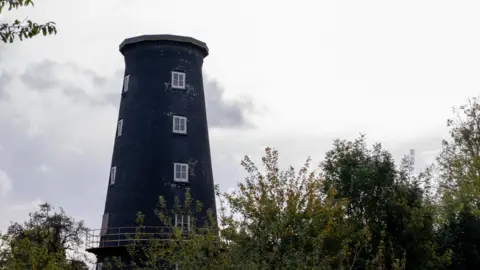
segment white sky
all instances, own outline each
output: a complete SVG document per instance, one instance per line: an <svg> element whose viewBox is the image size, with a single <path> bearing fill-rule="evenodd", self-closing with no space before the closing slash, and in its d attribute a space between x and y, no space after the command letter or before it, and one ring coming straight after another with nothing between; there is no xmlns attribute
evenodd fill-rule
<svg viewBox="0 0 480 270"><path fill-rule="evenodd" d="M40 21L51 20L57 22L59 33L56 37L40 37L22 43L0 46L0 70L19 75L29 66L47 59L60 63L70 62L83 68L88 68L103 76L112 76L119 69L123 69L123 59L117 48L124 38L142 34L171 34L188 35L206 42L210 48L210 55L205 59L204 71L224 87L226 97L230 99L252 98L257 110L250 117L257 128L244 130L212 129L211 140L215 177L225 190L234 186L241 177L240 159L246 154L258 157L265 146L279 148L286 164L300 164L309 154L318 162L335 138L352 138L361 132L367 134L370 142L381 142L399 158L411 148L417 149L422 165L431 161L445 133L446 119L452 115L451 107L465 102L467 98L477 95L480 88L480 36L478 30L480 23L480 1L249 1L189 1L63 0L37 0L35 7L2 15L4 19L28 17ZM6 163L0 163L0 188L10 179L9 194L0 199L0 212L8 213L0 216L0 228L10 220L27 216L13 206L26 205L38 199L47 200L65 207L68 213L85 219L90 227L99 227L103 209L117 110L113 107L91 109L86 106L74 106L61 97L46 93L26 96L25 87L13 81L8 88L16 98L8 103L0 101L0 121L15 114L27 126L26 130L43 130L67 147L83 153L77 160L95 160L98 167L91 168L93 177L78 194L68 193L69 176L77 165L73 164L55 163L49 155L30 168L22 168L45 176L27 181L64 181L62 185L51 185L55 192L23 192L20 187L27 182L24 174L14 172L14 165L21 167L21 159L8 157L2 137L8 135L9 130L0 130L0 155ZM23 152L34 151L31 141L20 141ZM82 81L77 73L68 74L70 81ZM55 152L55 159L70 160L68 156ZM81 115L86 119L75 123L70 120ZM95 88L86 87L85 91L95 95ZM34 140L34 132L24 140ZM83 209L97 204L99 209ZM92 201L86 206L79 204Z"/></svg>

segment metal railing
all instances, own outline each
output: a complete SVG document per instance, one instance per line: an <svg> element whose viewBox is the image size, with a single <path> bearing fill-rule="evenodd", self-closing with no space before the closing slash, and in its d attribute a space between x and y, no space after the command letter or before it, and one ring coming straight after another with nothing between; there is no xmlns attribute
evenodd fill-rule
<svg viewBox="0 0 480 270"><path fill-rule="evenodd" d="M125 246L135 242L153 240L167 240L171 239L172 232L172 228L166 227L161 227L144 226L140 227L119 227L109 228L104 230L100 229L89 230L86 235L85 248L90 249L108 247L116 247ZM197 233L204 233L206 229L196 228ZM190 231L184 229L183 234L187 235Z"/></svg>
<svg viewBox="0 0 480 270"><path fill-rule="evenodd" d="M121 227L109 228L104 230L98 229L91 230L87 232L85 244L87 249L106 247L111 247L124 246L134 241L142 241L152 239L168 239L172 232L172 229L167 227L151 227L146 226L142 227Z"/></svg>

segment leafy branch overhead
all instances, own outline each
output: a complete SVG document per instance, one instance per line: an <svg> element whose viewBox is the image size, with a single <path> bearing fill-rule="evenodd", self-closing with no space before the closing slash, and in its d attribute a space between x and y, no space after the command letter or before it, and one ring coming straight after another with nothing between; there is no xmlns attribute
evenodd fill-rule
<svg viewBox="0 0 480 270"><path fill-rule="evenodd" d="M23 20L15 20L13 23L3 22L0 23L0 36L1 40L5 43L13 43L17 37L21 40L31 38L40 34L47 35L57 34L56 26L54 22L47 22L43 24L39 24L30 20L27 17ZM34 6L33 0L0 0L0 15L4 10L10 11L13 9L17 9L21 7Z"/></svg>

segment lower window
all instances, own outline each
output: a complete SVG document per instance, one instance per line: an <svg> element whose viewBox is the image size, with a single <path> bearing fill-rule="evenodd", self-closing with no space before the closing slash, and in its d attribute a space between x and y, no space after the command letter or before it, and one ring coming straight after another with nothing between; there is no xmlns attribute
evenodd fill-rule
<svg viewBox="0 0 480 270"><path fill-rule="evenodd" d="M181 229L183 231L189 231L190 229L190 216L188 215L177 215L176 213L175 218L175 227L177 227Z"/></svg>

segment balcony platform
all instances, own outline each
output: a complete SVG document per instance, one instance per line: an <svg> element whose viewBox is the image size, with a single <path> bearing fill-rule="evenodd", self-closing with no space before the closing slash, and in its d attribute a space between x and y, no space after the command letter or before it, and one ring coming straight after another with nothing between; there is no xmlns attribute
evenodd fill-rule
<svg viewBox="0 0 480 270"><path fill-rule="evenodd" d="M85 246L86 251L90 252L97 255L101 252L110 252L117 249L124 249L129 245L139 243L143 243L154 240L155 241L168 241L172 240L173 229L169 227L160 227L138 226L136 227L123 227L109 228L104 231L101 229L88 230L86 237ZM188 239L189 229L182 231L186 242ZM206 232L207 229L197 228L195 233L201 234Z"/></svg>

